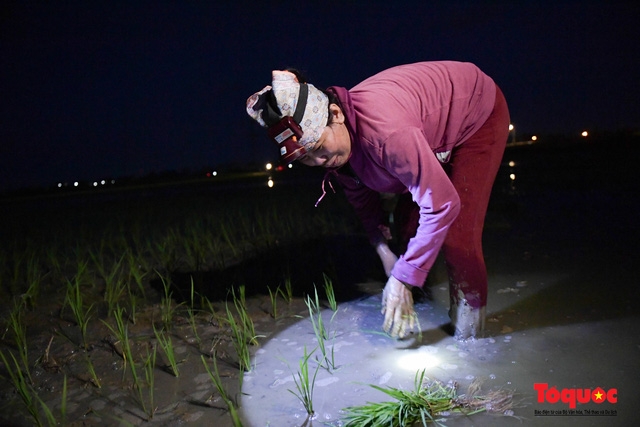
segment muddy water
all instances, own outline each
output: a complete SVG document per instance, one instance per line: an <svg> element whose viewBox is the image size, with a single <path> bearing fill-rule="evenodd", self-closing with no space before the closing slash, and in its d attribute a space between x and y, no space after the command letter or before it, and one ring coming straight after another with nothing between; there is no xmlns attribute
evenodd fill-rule
<svg viewBox="0 0 640 427"><path fill-rule="evenodd" d="M556 426L627 426L640 424L635 398L640 369L640 318L636 304L640 297L637 213L640 207L638 182L624 158L615 165L603 155L605 148L572 146L556 150L548 145L543 152L530 149L507 151L504 168L498 178L485 229L485 249L490 285L485 337L471 342L456 342L440 328L447 323L448 291L442 267L437 265L431 273L428 287L433 299L416 304L422 331L422 341L397 342L380 334L379 288L383 283L372 283L370 295L342 303L330 326L336 337L326 343L335 346L335 371L319 370L314 396L314 415L308 424L304 407L289 390L296 390L293 378L304 350L317 347L310 320L304 319L265 342L255 357L256 368L245 380L242 415L250 426L340 425L344 407L389 399L368 384L412 389L416 367L409 369L408 355L431 364L426 367L427 377L459 383L461 392L475 379L484 379L483 390L501 389L514 391L512 414L478 414L468 418L450 416L445 425L476 426L547 425ZM616 390L617 401L577 403L575 409L552 394L539 396L534 384L544 384L567 393L579 389ZM325 311L325 319L330 319L333 313Z"/></svg>
<svg viewBox="0 0 640 427"><path fill-rule="evenodd" d="M198 334L203 342L199 345L186 323L176 329L177 351L183 361L179 379L158 368L155 375L155 415L148 422L132 390L130 377L123 375L122 358L101 340L107 333L103 330L92 331L96 344L88 354L102 374L102 389L95 388L86 376L85 353L77 350L77 330L55 312L42 307L43 329L57 331L50 350L70 378L67 407L69 425L154 425L232 426L224 404L201 365L200 354L210 354L212 342L218 342L221 374L230 394L240 397L240 412L246 426L340 425L343 407L387 398L368 384L412 389L416 368L412 361L428 361L427 376L446 382L457 381L461 392L475 379L484 379L483 390L505 389L515 391L513 414L449 417L446 425L526 425L627 426L640 424L635 398L640 369L640 320L636 302L640 299L637 213L640 209L636 173L611 162L607 148L589 156L589 162L549 149L544 156L531 151L507 152L505 163L513 153L516 166L501 170L485 229L485 249L490 285L486 338L464 343L456 342L440 328L447 323L448 297L445 273L440 262L431 272L427 289L432 297L416 304L423 338L398 342L380 334L379 294L382 283L378 274L371 274L371 259L365 243L345 240L322 244L291 260L298 260L300 283L308 273L321 285L323 272L330 269L341 296L337 315L325 308L324 319L332 335L327 348L334 348L335 370L319 369L314 396L315 417L306 424L306 411L289 389L296 390L292 379L305 346L309 351L318 346L303 302L297 298L291 306L281 303L281 314L276 321L270 315L270 303L264 288L279 284L283 273L275 259L230 268L218 283L258 282L263 293L255 293L248 299L257 330L263 337L254 352L255 369L245 376L241 395L230 340L217 341L221 330L203 317ZM569 408L561 402L539 401L533 386L542 382L559 389L617 389L618 402L579 404L580 414L562 413ZM37 392L52 409L60 411L63 374L47 372L38 364L33 370L41 387ZM32 425L14 392L2 389L1 415L6 425ZM140 327L132 332L142 352L151 338L150 323L140 320ZM226 288L217 286L214 275L202 276L202 286L212 286L211 296L226 296ZM39 349L45 350L52 332L32 338ZM334 249L336 258L350 262L356 253L358 262L335 263L324 258ZM305 268L320 259L322 267ZM176 275L176 284L190 284ZM516 174L515 182L509 181L508 172ZM605 160L609 167L604 171L600 160Z"/></svg>

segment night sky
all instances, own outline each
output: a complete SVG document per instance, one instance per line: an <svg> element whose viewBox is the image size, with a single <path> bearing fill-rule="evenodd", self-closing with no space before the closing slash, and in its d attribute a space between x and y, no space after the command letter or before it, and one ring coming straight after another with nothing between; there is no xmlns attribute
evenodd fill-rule
<svg viewBox="0 0 640 427"><path fill-rule="evenodd" d="M426 60L455 60L475 62L500 85L508 100L517 135L556 133L574 134L582 130L639 129L640 9L634 2L555 1L539 2L425 1L231 1L95 2L2 2L0 12L0 190L55 184L59 181L88 180L174 171L192 170L229 163L264 162L278 157L263 131L245 115L245 98L269 83L271 69L291 66L303 70L315 86L352 86L372 74L395 65Z"/></svg>

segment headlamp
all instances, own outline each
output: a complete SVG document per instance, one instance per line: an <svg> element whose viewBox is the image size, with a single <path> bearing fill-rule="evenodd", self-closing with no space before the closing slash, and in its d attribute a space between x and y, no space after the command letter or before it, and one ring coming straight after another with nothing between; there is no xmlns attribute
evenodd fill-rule
<svg viewBox="0 0 640 427"><path fill-rule="evenodd" d="M303 134L303 132L301 128L291 116L285 116L278 122L270 127L269 126L268 133L269 137L273 139L275 143L279 146L281 159L284 163L288 164L293 162L306 153L306 149L299 142Z"/></svg>

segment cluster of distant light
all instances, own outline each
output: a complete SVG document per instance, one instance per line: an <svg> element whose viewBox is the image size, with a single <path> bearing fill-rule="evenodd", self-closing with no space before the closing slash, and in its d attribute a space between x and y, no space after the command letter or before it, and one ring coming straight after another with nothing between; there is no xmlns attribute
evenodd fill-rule
<svg viewBox="0 0 640 427"><path fill-rule="evenodd" d="M94 181L88 184L93 187L97 187L107 185L113 185L117 182L114 180L103 180L105 179L98 181ZM74 181L74 182L70 184L66 182L58 182L57 187L60 188L65 188L70 186L75 187L79 187L83 185L80 181Z"/></svg>
<svg viewBox="0 0 640 427"><path fill-rule="evenodd" d="M516 134L515 127L513 124L509 124L509 132L513 134L511 140L511 144L515 144L517 143L516 138ZM529 143L534 142L538 140L538 136L534 135L527 141L521 141L518 143L524 143L522 142ZM589 136L589 131L585 130L580 133L581 136L585 138Z"/></svg>
<svg viewBox="0 0 640 427"><path fill-rule="evenodd" d="M283 165L279 165L274 168L273 164L268 162L265 166L265 170L270 171L274 170L278 172L285 170ZM267 185L270 189L274 186L274 182L271 176L268 178ZM290 169L294 166L291 163L286 166Z"/></svg>
<svg viewBox="0 0 640 427"><path fill-rule="evenodd" d="M86 183L78 181L75 181L71 183L65 182L58 182L56 187L60 188L75 187L73 188L82 187L86 187L87 185L93 187L99 187L107 185L114 185L116 182L115 178L110 180L103 179L103 180ZM284 170L286 168L284 166L280 165L275 166L271 163L267 163L264 168L268 171L275 171L279 172ZM214 170L206 173L206 177L210 178L218 176L218 171ZM273 187L274 183L272 178L270 176L267 183L268 187ZM294 166L290 164L286 167L290 169Z"/></svg>
<svg viewBox="0 0 640 427"><path fill-rule="evenodd" d="M268 163L265 165L265 169L268 171L274 170L274 167L272 163ZM277 171L283 171L285 166L279 165L275 167L276 172ZM290 169L294 166L291 163L286 166Z"/></svg>

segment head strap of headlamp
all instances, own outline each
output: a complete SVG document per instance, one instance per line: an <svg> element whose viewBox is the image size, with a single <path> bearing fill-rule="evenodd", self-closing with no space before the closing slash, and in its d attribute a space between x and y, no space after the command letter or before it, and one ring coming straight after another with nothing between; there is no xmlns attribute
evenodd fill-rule
<svg viewBox="0 0 640 427"><path fill-rule="evenodd" d="M269 128L280 121L283 117L272 90L270 90L261 95L264 97L265 107L262 113L262 119ZM296 108L292 118L297 124L301 123L306 108L309 90L307 83L301 83L300 86Z"/></svg>

